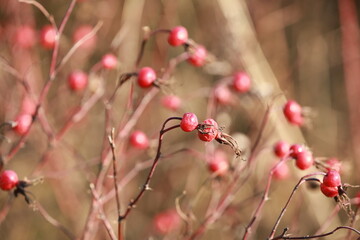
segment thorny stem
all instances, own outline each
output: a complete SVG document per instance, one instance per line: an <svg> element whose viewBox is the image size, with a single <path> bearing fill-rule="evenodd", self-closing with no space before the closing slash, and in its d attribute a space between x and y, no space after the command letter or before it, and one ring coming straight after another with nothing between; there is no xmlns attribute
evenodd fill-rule
<svg viewBox="0 0 360 240"><path fill-rule="evenodd" d="M150 170L145 182L143 186L137 196L132 200L130 202L128 205L127 209L123 215L119 216L118 222L119 221L120 222L126 219L126 218L130 213L137 203L141 198L145 192L146 191L151 189L149 186L150 182L155 170L159 160L161 156L161 149L163 137L166 132L170 131L179 127L180 127L180 124L176 125L166 128L165 128L167 123L172 120L179 120L182 118L175 117L171 117L173 118L168 118L164 123L160 131L160 135L159 136L157 152Z"/></svg>
<svg viewBox="0 0 360 240"><path fill-rule="evenodd" d="M274 225L268 239L273 239L274 235L279 224L286 211L287 208L294 194L301 184L307 181L315 181L319 182L320 180L316 178L312 178L313 176L320 175L325 175L325 173L321 172L318 172L314 173L303 176L295 186L287 201L285 205L281 211L279 216Z"/></svg>
<svg viewBox="0 0 360 240"><path fill-rule="evenodd" d="M284 229L283 233L279 236L272 238L271 239L271 240L286 239L310 239L323 237L328 236L333 234L337 231L342 229L346 229L354 232L360 235L360 231L358 231L358 230L348 226L340 226L338 227L337 227L333 230L329 232L317 235L308 236L298 237L293 237L285 236L286 233L288 229Z"/></svg>

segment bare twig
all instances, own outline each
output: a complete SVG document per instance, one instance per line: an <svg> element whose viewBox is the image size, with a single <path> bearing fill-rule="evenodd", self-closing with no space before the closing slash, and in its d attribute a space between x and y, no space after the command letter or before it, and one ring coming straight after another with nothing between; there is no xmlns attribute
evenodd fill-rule
<svg viewBox="0 0 360 240"><path fill-rule="evenodd" d="M340 226L329 232L317 235L308 236L298 237L292 237L286 236L287 229L285 229L281 235L273 238L271 238L271 240L286 239L310 239L323 237L328 236L333 234L337 231L342 229L346 229L354 232L360 235L360 231L351 227L345 226Z"/></svg>
<svg viewBox="0 0 360 240"><path fill-rule="evenodd" d="M115 150L116 148L114 140L114 134L115 130L116 129L112 128L111 135L108 136L108 140L111 148L112 153L113 167L113 174L114 186L116 194L115 193L117 210L118 217L120 217L120 202L118 193L117 174L117 167L116 154ZM124 239L122 238L121 227L121 222L118 222L118 239Z"/></svg>
<svg viewBox="0 0 360 240"><path fill-rule="evenodd" d="M272 239L280 222L286 211L287 207L288 207L291 200L296 191L299 187L302 184L307 181L315 181L320 182L320 180L316 178L312 178L313 176L320 175L325 175L325 173L321 172L317 172L315 173L314 173L303 176L295 186L287 201L285 205L281 211L279 216L275 223L269 236L269 239Z"/></svg>
<svg viewBox="0 0 360 240"><path fill-rule="evenodd" d="M71 239L75 240L76 238L74 234L72 233L64 226L58 221L51 216L49 214L42 206L38 201L36 204L35 202L35 207L44 218L47 221L52 225L59 229L60 230L70 239Z"/></svg>

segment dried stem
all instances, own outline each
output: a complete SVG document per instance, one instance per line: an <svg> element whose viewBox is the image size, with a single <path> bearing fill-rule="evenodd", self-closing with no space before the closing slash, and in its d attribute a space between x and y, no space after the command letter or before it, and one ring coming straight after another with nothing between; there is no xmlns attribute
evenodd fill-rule
<svg viewBox="0 0 360 240"><path fill-rule="evenodd" d="M299 181L294 188L287 201L285 205L281 211L279 216L275 223L269 236L269 239L273 239L274 235L279 224L286 211L287 208L294 194L301 184L307 181L315 181L320 182L320 180L316 178L312 178L313 176L320 175L325 175L325 173L321 172L317 172L315 173L309 174L302 177Z"/></svg>
<svg viewBox="0 0 360 240"><path fill-rule="evenodd" d="M74 240L76 239L75 235L68 230L68 229L55 219L49 215L49 213L44 209L41 204L37 202L35 205L35 207L39 212L45 219L47 221L52 225L54 226L63 232L69 239L73 239Z"/></svg>
<svg viewBox="0 0 360 240"><path fill-rule="evenodd" d="M137 203L141 198L145 192L146 191L151 189L149 186L152 177L157 166L159 160L161 156L161 149L163 137L166 132L170 131L179 127L180 127L180 124L176 125L166 128L165 128L167 123L172 120L181 120L181 118L175 117L171 117L166 120L161 128L159 137L158 144L157 152L150 170L145 182L143 186L137 196L132 200L130 202L128 205L127 209L124 214L119 217L119 222L125 220Z"/></svg>
<svg viewBox="0 0 360 240"><path fill-rule="evenodd" d="M243 238L243 240L246 240L249 236L251 233L251 229L254 224L256 220L259 216L262 209L268 199L269 192L272 180L273 175L276 170L283 164L286 164L287 159L288 160L286 156L285 158L283 158L272 167L269 173L268 178L266 185L266 187L260 202L253 215L248 225L246 226L245 231Z"/></svg>
<svg viewBox="0 0 360 240"><path fill-rule="evenodd" d="M317 235L308 236L298 237L293 237L285 236L287 229L285 229L281 235L273 238L271 238L271 240L284 239L311 239L323 237L328 236L333 234L337 231L342 229L346 229L354 232L360 235L360 231L351 227L345 226L340 226L329 232Z"/></svg>
<svg viewBox="0 0 360 240"><path fill-rule="evenodd" d="M100 219L101 219L108 234L112 240L116 240L117 239L115 234L113 230L112 229L111 225L106 217L102 207L102 203L99 196L96 191L93 184L91 184L90 187L91 191L95 201L97 201L98 207L99 205L98 210L100 215Z"/></svg>
<svg viewBox="0 0 360 240"><path fill-rule="evenodd" d="M111 135L108 136L108 140L111 148L112 153L113 167L113 174L114 186L116 194L115 193L118 217L120 217L120 202L118 194L117 173L117 168L116 151L115 153L116 146L114 140L114 134L115 130L116 129L112 128ZM118 224L118 239L124 239L122 238L121 229L121 225L119 221Z"/></svg>

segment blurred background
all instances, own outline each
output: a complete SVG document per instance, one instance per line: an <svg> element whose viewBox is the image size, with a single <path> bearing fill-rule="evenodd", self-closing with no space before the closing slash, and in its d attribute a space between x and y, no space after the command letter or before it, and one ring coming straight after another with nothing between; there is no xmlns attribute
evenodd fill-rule
<svg viewBox="0 0 360 240"><path fill-rule="evenodd" d="M42 105L42 111L47 121L37 119L21 149L13 156L6 158L21 137L6 128L1 144L1 152L5 159L4 169L16 170L20 179L43 178L43 183L27 188L33 201L39 202L49 215L63 225L78 238L82 239L92 203L92 196L89 185L95 181L108 145L109 126L121 131L132 113L151 90L138 88L133 78L120 88L112 105L110 121L106 122L105 100L110 97L121 74L139 70L135 66L146 26L152 30L172 28L181 25L187 28L189 37L206 48L212 56L209 64L199 68L184 62L177 66L167 85L159 89L129 132L118 139L118 178L120 182L120 199L122 212L141 187L148 173L148 162L155 156L159 131L164 120L172 116L180 117L186 112L195 112L200 121L212 116L225 131L235 137L244 154L240 159L235 157L229 146L201 142L194 134L175 130L166 134L162 151L163 157L150 184L153 190L146 193L129 216L125 225L125 239L181 239L199 227L213 201L217 201L232 180L231 175L214 179L205 162L214 149L222 149L231 162L246 160L257 138L268 105L272 106L270 115L260 141L256 161L249 178L240 181L241 185L232 202L223 214L199 239L241 239L254 211L261 199L270 167L278 160L272 152L273 144L279 140L307 145L316 158L338 157L342 164L341 181L355 185L359 183L359 165L360 149L358 90L359 53L358 1L300 0L247 0L168 1L152 0L78 0L60 39L58 66L76 41L75 32L85 26L98 29L89 46L80 47L61 66ZM24 107L24 102L28 95L21 81L26 81L32 90L34 99L38 99L44 85L49 78L52 50L44 49L39 41L40 30L50 21L43 13L47 11L59 27L71 1L32 1L0 0L0 106L0 118L2 122L14 120ZM335 201L322 195L318 186L303 185L295 196L278 228L278 235L286 226L294 236L314 235L320 228L324 232L349 224L349 218L343 210L338 211ZM0 191L0 239L67 239L64 233L44 219L37 209L26 204L21 196L13 199L8 192ZM249 239L265 239L299 178L309 172L317 171L314 167L304 172L294 168L293 163L289 160L290 176L284 180L274 180L270 188L269 197ZM252 93L242 95L233 93L233 104L219 105L211 115L208 111L211 89L222 79L238 71L246 71L252 79ZM170 60L183 52L183 47L173 48L167 42L167 35L159 33L148 40L140 66L152 66L160 75L167 67ZM176 208L185 215L191 216L189 221L182 221L174 231L165 234L158 231L154 225L157 214ZM307 116L305 126L301 128L289 124L283 116L282 107L286 99L294 99L304 107ZM67 87L67 75L76 69L89 73L88 89L75 93ZM55 142L52 135L58 133L73 114L99 92L90 109ZM135 130L141 130L150 138L150 147L139 151L129 144L129 134ZM105 215L115 232L117 228L116 202L113 198L104 205ZM103 55L110 52L119 58L117 68L113 70L98 69ZM162 98L170 94L181 98L181 107L175 111L162 106ZM103 224L98 220L90 239L110 239ZM113 189L111 172L107 173L102 197ZM340 231L323 239L344 239L347 231ZM34 35L22 33L19 38L18 30L24 26L31 27ZM358 190L350 188L347 193L350 199L355 198ZM138 171L137 165L145 168ZM104 91L97 92L103 85ZM356 221L354 227L360 227Z"/></svg>

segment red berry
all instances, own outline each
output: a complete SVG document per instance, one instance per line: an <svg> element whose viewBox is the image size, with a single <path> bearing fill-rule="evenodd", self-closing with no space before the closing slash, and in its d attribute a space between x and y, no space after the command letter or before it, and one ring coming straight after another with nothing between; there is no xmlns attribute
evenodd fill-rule
<svg viewBox="0 0 360 240"><path fill-rule="evenodd" d="M31 125L32 121L32 115L27 113L22 113L16 118L15 123L16 121L16 126L13 128L16 133L20 135L23 135L27 133Z"/></svg>
<svg viewBox="0 0 360 240"><path fill-rule="evenodd" d="M229 166L229 164L226 153L224 151L217 149L214 153L212 157L208 163L208 168L210 172L214 173L219 176L223 176L224 175L228 172Z"/></svg>
<svg viewBox="0 0 360 240"><path fill-rule="evenodd" d="M101 62L102 66L106 69L115 69L117 65L118 61L117 62L117 57L114 55L110 53L105 55L102 58Z"/></svg>
<svg viewBox="0 0 360 240"><path fill-rule="evenodd" d="M296 158L299 153L305 151L305 149L303 145L298 144L294 144L290 146L290 155L292 158Z"/></svg>
<svg viewBox="0 0 360 240"><path fill-rule="evenodd" d="M251 86L251 82L250 78L247 73L243 72L239 72L235 74L234 73L233 80L233 86L236 91L242 93L248 92Z"/></svg>
<svg viewBox="0 0 360 240"><path fill-rule="evenodd" d="M203 66L205 64L207 56L207 52L206 48L200 45L193 50L195 51L191 53L188 59L188 62L195 66L200 67L198 66Z"/></svg>
<svg viewBox="0 0 360 240"><path fill-rule="evenodd" d="M168 43L173 46L178 46L182 45L187 42L188 38L188 34L187 29L181 26L177 26L172 29L168 37Z"/></svg>
<svg viewBox="0 0 360 240"><path fill-rule="evenodd" d="M182 102L180 98L178 96L172 95L166 95L168 96L164 96L161 101L163 106L171 110L175 110L174 111L178 110L181 106Z"/></svg>
<svg viewBox="0 0 360 240"><path fill-rule="evenodd" d="M291 124L295 125L300 126L303 124L304 120L302 114L302 107L296 102L292 100L289 100L284 106L283 111L286 118Z"/></svg>
<svg viewBox="0 0 360 240"><path fill-rule="evenodd" d="M161 234L167 234L179 228L181 224L181 220L180 217L175 210L167 210L167 211L157 214L154 218L154 227L157 232Z"/></svg>
<svg viewBox="0 0 360 240"><path fill-rule="evenodd" d="M324 184L329 187L336 187L340 185L341 185L341 179L340 175L337 171L333 170L329 170L325 176L324 176L323 180L323 184Z"/></svg>
<svg viewBox="0 0 360 240"><path fill-rule="evenodd" d="M329 171L330 170L334 170L338 172L342 171L341 170L341 162L336 158L330 158L326 161L327 167L326 169Z"/></svg>
<svg viewBox="0 0 360 240"><path fill-rule="evenodd" d="M73 34L73 43L75 43L82 39L91 32L92 32L93 28L92 26L88 25L83 25L79 27L78 27ZM80 47L83 49L91 49L95 47L96 45L97 39L96 35L94 35L84 42L82 43Z"/></svg>
<svg viewBox="0 0 360 240"><path fill-rule="evenodd" d="M30 48L34 46L36 42L36 35L35 31L32 26L27 25L26 25L18 27L15 31L14 38L13 37L14 44L22 48Z"/></svg>
<svg viewBox="0 0 360 240"><path fill-rule="evenodd" d="M231 101L232 96L231 92L228 88L227 86L223 85L218 85L214 90L214 96L218 103L226 105L232 102Z"/></svg>
<svg viewBox="0 0 360 240"><path fill-rule="evenodd" d="M7 191L12 189L17 185L19 181L16 172L15 172L11 170L6 170L2 172L0 176L0 188L3 190Z"/></svg>
<svg viewBox="0 0 360 240"><path fill-rule="evenodd" d="M157 77L155 72L152 68L148 67L144 67L139 71L138 76L138 83L140 87L145 88L150 87L156 79Z"/></svg>
<svg viewBox="0 0 360 240"><path fill-rule="evenodd" d="M216 138L219 132L218 127L218 125L216 121L212 119L207 119L201 123L201 127L198 130L198 137L203 141L209 142Z"/></svg>
<svg viewBox="0 0 360 240"><path fill-rule="evenodd" d="M296 165L299 169L303 170L307 169L313 165L314 161L313 157L311 153L312 152L306 151L302 151L304 152L299 152L296 157Z"/></svg>
<svg viewBox="0 0 360 240"><path fill-rule="evenodd" d="M285 164L287 163L283 163L279 165L274 169L274 170L273 174L274 178L278 180L282 180L288 178L290 174L290 172L289 167Z"/></svg>
<svg viewBox="0 0 360 240"><path fill-rule="evenodd" d="M86 86L88 82L88 77L86 73L82 71L78 70L73 72L68 76L68 82L69 86L72 90L77 91L83 90Z"/></svg>
<svg viewBox="0 0 360 240"><path fill-rule="evenodd" d="M25 96L22 101L21 112L24 113L30 114L30 115L34 114L36 109L36 105L33 101L33 100L26 96Z"/></svg>
<svg viewBox="0 0 360 240"><path fill-rule="evenodd" d="M185 113L182 118L180 125L181 129L186 132L190 132L194 130L195 130L198 125L198 121L197 116L193 113Z"/></svg>
<svg viewBox="0 0 360 240"><path fill-rule="evenodd" d="M331 187L324 185L326 184L321 183L320 186L321 191L325 196L330 197L334 197L338 195L338 188L336 187Z"/></svg>
<svg viewBox="0 0 360 240"><path fill-rule="evenodd" d="M360 206L360 193L359 191L355 197L355 203L359 208Z"/></svg>
<svg viewBox="0 0 360 240"><path fill-rule="evenodd" d="M44 48L49 49L53 49L55 45L57 32L56 33L56 29L53 26L49 25L45 25L41 30L40 35L40 43Z"/></svg>
<svg viewBox="0 0 360 240"><path fill-rule="evenodd" d="M132 133L130 137L130 143L136 148L140 149L144 149L148 148L149 144L149 142L148 138L144 132L137 130Z"/></svg>
<svg viewBox="0 0 360 240"><path fill-rule="evenodd" d="M276 143L274 147L274 151L275 155L281 158L288 156L290 151L290 146L287 142L283 141L280 141Z"/></svg>

